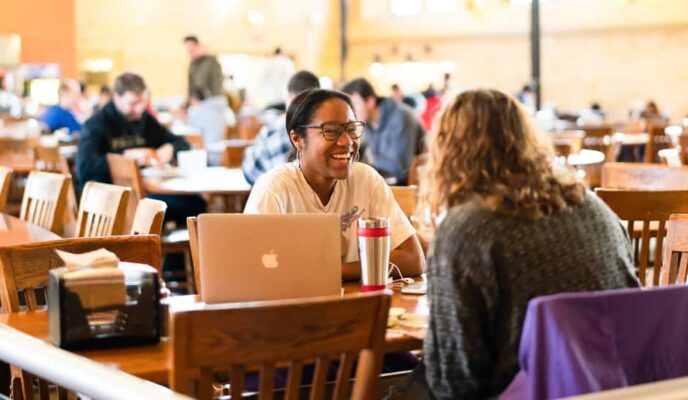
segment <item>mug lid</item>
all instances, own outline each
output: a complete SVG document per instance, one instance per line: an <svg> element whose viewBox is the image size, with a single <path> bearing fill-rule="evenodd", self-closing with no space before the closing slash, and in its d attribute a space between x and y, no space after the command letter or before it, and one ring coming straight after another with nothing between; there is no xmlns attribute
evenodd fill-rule
<svg viewBox="0 0 688 400"><path fill-rule="evenodd" d="M368 218L358 218L358 228L385 228L389 227L389 217L370 217Z"/></svg>

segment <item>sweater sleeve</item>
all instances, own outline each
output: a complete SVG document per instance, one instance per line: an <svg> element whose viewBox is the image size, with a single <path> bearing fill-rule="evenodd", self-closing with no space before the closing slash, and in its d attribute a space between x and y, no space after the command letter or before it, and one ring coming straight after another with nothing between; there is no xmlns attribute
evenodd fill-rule
<svg viewBox="0 0 688 400"><path fill-rule="evenodd" d="M429 329L424 344L426 379L436 399L479 398L491 395L481 391L490 386L496 356L492 346L497 302L497 288L491 252L492 246L480 233L481 224L474 219L454 218L445 219L439 230L428 264L430 315Z"/></svg>

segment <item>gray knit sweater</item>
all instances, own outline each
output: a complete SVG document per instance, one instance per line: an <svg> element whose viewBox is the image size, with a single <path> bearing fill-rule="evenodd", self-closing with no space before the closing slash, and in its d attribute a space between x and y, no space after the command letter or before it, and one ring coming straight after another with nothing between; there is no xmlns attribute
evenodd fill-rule
<svg viewBox="0 0 688 400"><path fill-rule="evenodd" d="M637 286L629 241L615 214L595 195L588 192L584 202L554 216L536 222L497 215L485 209L476 201L451 210L438 229L428 263L430 323L424 347L426 378L433 395L438 399L470 399L496 396L505 389L518 371L518 347L528 301L534 297L555 293L599 290Z"/></svg>

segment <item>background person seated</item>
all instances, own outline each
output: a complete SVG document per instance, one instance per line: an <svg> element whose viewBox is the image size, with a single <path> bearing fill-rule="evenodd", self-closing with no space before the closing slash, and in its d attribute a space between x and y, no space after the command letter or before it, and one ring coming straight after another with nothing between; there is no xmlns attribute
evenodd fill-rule
<svg viewBox="0 0 688 400"><path fill-rule="evenodd" d="M294 148L290 140L286 127L285 112L281 112L263 127L255 139L253 145L245 149L242 164L242 172L249 183L254 184L261 175L275 167L288 161L290 155L294 153ZM287 104L291 102L295 96L305 90L320 87L317 76L306 70L298 72L291 77L287 85L288 97Z"/></svg>
<svg viewBox="0 0 688 400"><path fill-rule="evenodd" d="M181 137L171 133L146 111L148 96L144 80L138 75L131 73L125 73L117 77L114 86L114 94L112 100L104 106L102 110L96 113L85 123L78 146L77 159L77 179L79 193L85 183L92 180L107 183L111 182L110 172L106 158L106 153L117 153L136 160L140 166L160 166L170 163L177 151L190 149L189 144ZM186 216L194 216L206 210L205 200L197 196L151 195L149 197L156 198L166 202L168 206L164 219L175 221L178 226L185 226Z"/></svg>
<svg viewBox="0 0 688 400"><path fill-rule="evenodd" d="M378 98L372 85L366 79L361 78L350 81L341 90L350 95L357 117L366 124L365 133L363 140L365 155L375 169L384 176L393 177L396 184L402 185L406 183L407 174L413 157L421 153L425 134L423 128L411 109L393 98Z"/></svg>
<svg viewBox="0 0 688 400"><path fill-rule="evenodd" d="M344 279L357 279L361 276L356 235L356 220L360 217L389 217L392 235L390 261L398 266L403 276L416 276L422 274L424 267L424 257L414 229L395 201L390 189L381 176L368 165L356 162L364 126L362 122L356 120L350 98L342 92L319 89L310 89L296 96L287 110L286 125L291 140L297 151L297 160L279 166L265 174L254 185L245 208L244 213L326 213L339 215L341 220L342 248L342 274Z"/></svg>
<svg viewBox="0 0 688 400"><path fill-rule="evenodd" d="M58 91L59 101L57 105L53 105L46 109L40 119L49 129L52 132L63 128L67 128L70 134L81 131L82 125L74 115L72 110L76 110L79 107L81 99L81 88L79 83L74 80L65 80L60 83Z"/></svg>

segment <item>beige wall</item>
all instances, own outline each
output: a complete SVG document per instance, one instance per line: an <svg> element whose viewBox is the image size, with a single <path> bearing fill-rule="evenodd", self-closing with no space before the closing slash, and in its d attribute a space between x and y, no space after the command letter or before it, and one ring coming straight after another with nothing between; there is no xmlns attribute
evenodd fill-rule
<svg viewBox="0 0 688 400"><path fill-rule="evenodd" d="M7 34L19 34L21 39L21 54L20 59L22 63L58 63L61 68L61 76L75 78L77 74L75 42L75 0L0 0L0 33Z"/></svg>
<svg viewBox="0 0 688 400"><path fill-rule="evenodd" d="M542 80L544 100L554 102L563 109L581 109L596 99L617 118L625 115L630 104L650 98L656 99L660 107L670 112L675 119L688 112L688 2L684 0L578 0L574 1L550 1L542 5ZM351 26L351 57L347 67L348 75L368 75L368 66L376 53L383 61L400 62L410 53L415 60L452 60L458 65L453 80L460 87L491 86L515 93L530 78L529 6L506 6L499 2L486 0L484 7L471 12L460 6L456 11L436 14L427 12L415 17L392 17L385 3L353 0ZM388 89L380 85L379 89L384 92ZM439 76L428 79L439 81Z"/></svg>
<svg viewBox="0 0 688 400"><path fill-rule="evenodd" d="M312 68L323 74L338 74L336 42L337 26L329 23L330 14L338 10L329 3L336 4L337 0L304 0L297 3L277 0L176 0L172 1L102 0L77 0L77 48L80 68L86 58L111 58L114 63L113 77L124 70L131 70L141 73L146 79L154 94L164 96L184 93L186 89L186 75L188 60L181 39L188 34L196 34L212 53L246 53L259 55L270 54L276 46L281 46L286 53L294 57L297 68ZM264 11L264 24L260 26L250 25L247 15L250 10Z"/></svg>
<svg viewBox="0 0 688 400"><path fill-rule="evenodd" d="M176 0L172 1L100 0L76 0L77 52L80 65L85 58L106 57L114 60L114 74L126 69L136 70L145 76L156 95L182 94L185 89L185 77L188 61L180 40L187 33L197 34L214 53L246 52L253 54L267 54L278 44L296 59L297 68L307 68L336 79L338 75L338 0ZM675 117L688 113L688 20L688 0L552 0L542 5L542 72L544 100L556 102L562 108L579 109L596 100L615 115L624 115L631 102L652 98ZM366 74L375 54L380 55L384 61L401 62L408 53L416 60L451 60L456 63L455 84L462 87L493 86L513 93L529 79L529 6L509 6L500 0L483 0L483 6L471 11L460 0L455 11L439 13L422 12L418 17L391 17L387 0L350 0L351 7L349 24L350 50L346 71L348 78ZM264 26L252 26L246 17L249 10L263 11ZM439 81L439 76L427 79Z"/></svg>

